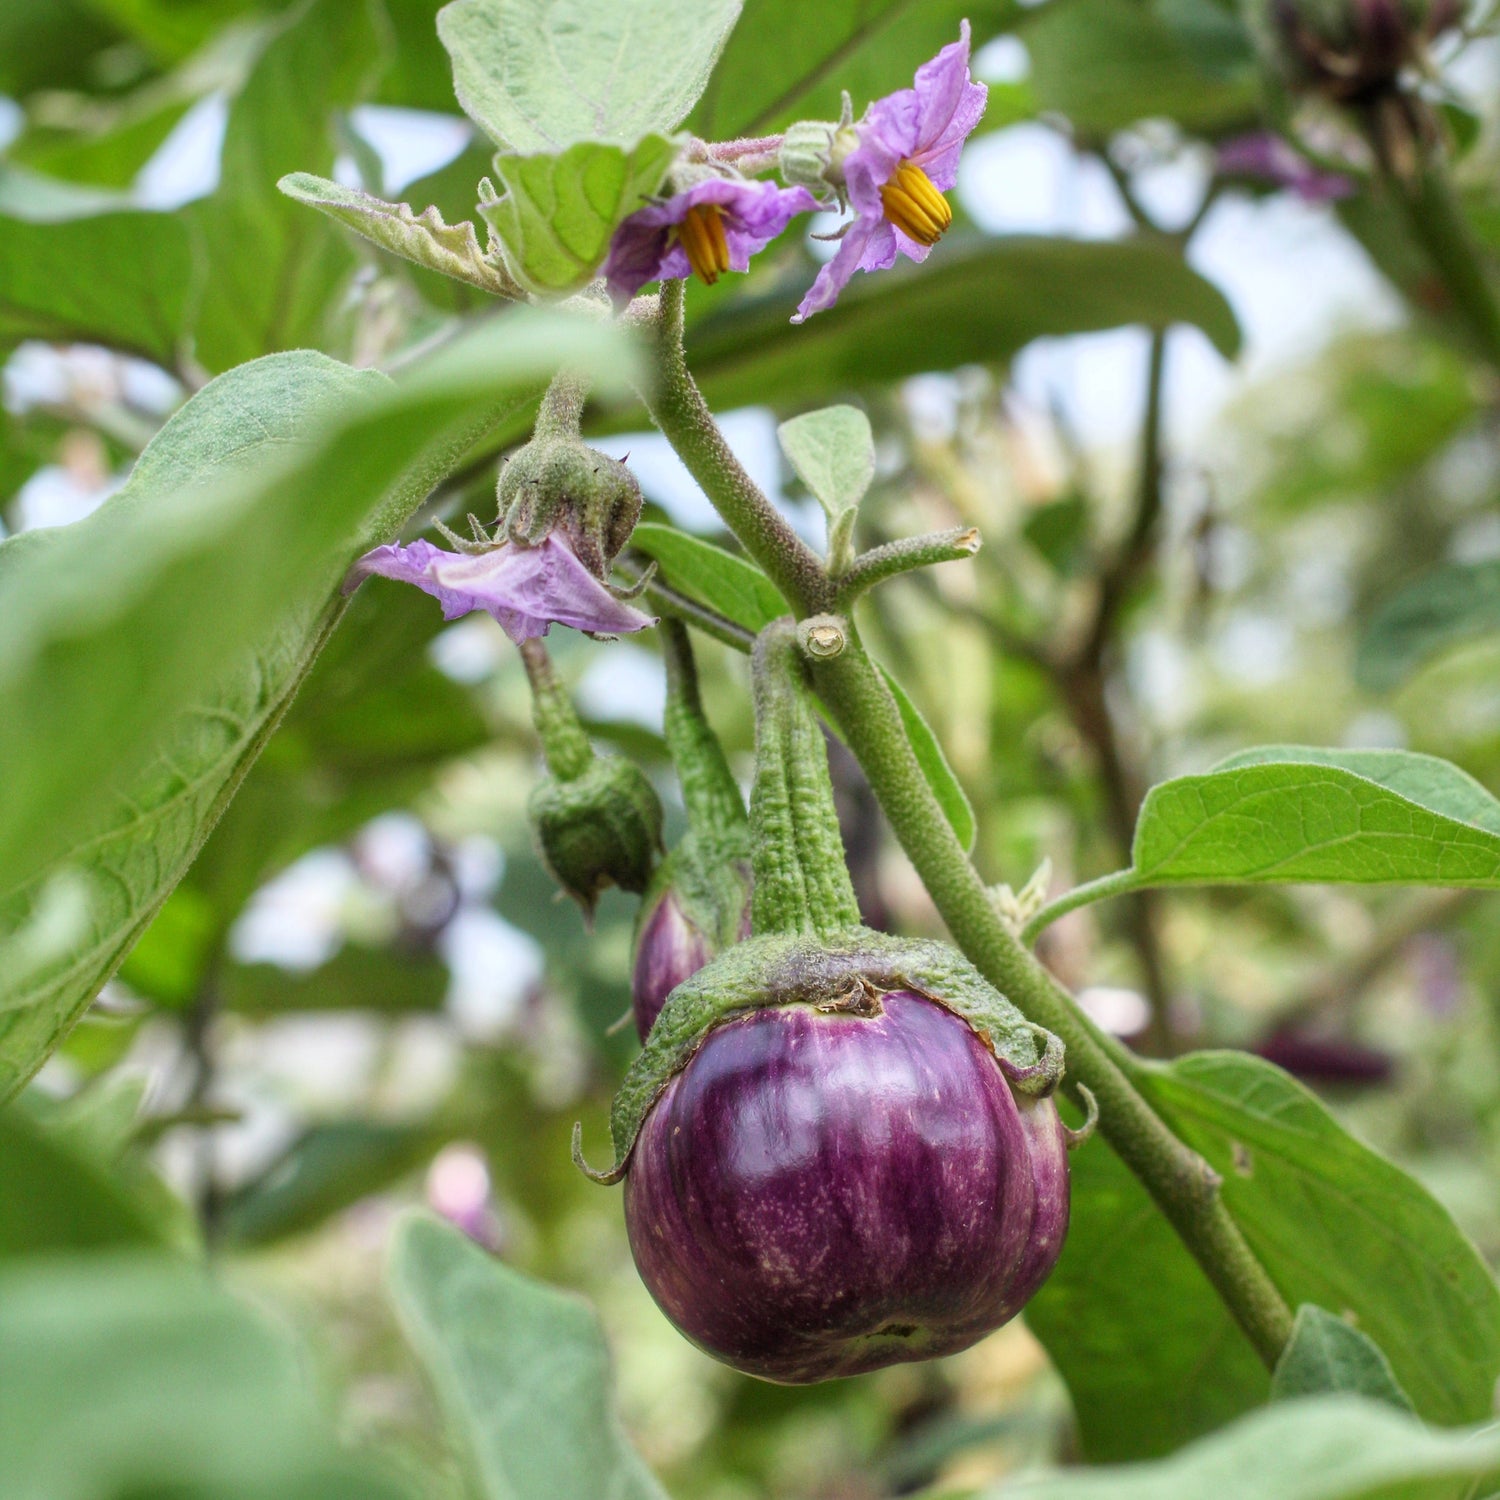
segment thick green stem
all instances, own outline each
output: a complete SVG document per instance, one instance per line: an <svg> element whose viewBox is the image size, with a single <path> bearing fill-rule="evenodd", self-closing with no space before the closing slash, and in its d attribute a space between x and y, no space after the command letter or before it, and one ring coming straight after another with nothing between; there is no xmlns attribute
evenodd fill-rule
<svg viewBox="0 0 1500 1500"><path fill-rule="evenodd" d="M668 693L664 716L664 733L680 781L690 826L700 838L713 839L729 830L743 828L747 817L741 794L718 738L714 735L703 712L695 660L686 627L677 619L665 618L659 628L666 668Z"/></svg>
<svg viewBox="0 0 1500 1500"><path fill-rule="evenodd" d="M708 410L686 365L683 347L683 281L668 281L663 286L656 337L656 388L642 392L653 420L682 454L687 447L694 455L688 466L695 479L717 506L722 496L734 518L728 523L784 596L801 614L818 613L832 606L832 591L817 555L801 539L741 467Z"/></svg>
<svg viewBox="0 0 1500 1500"><path fill-rule="evenodd" d="M1136 1086L1147 1070L1101 1033L1001 921L985 888L939 807L907 737L888 689L851 628L844 652L815 666L815 684L837 720L902 844L958 944L968 958L1032 1020L1061 1036L1068 1049L1069 1087L1086 1086L1098 1098L1101 1131L1142 1182L1187 1245L1268 1367L1278 1358L1291 1331L1291 1312L1220 1199L1216 1176L1204 1161L1173 1134ZM831 585L795 535L789 543L769 519L776 514L728 449L682 359L680 305L659 323L660 385L649 401L653 418L741 543L804 617L829 610Z"/></svg>
<svg viewBox="0 0 1500 1500"><path fill-rule="evenodd" d="M560 781L569 781L581 776L595 756L591 744L569 696L556 674L549 654L540 638L521 642L520 651L532 692L534 722L550 773Z"/></svg>
<svg viewBox="0 0 1500 1500"><path fill-rule="evenodd" d="M830 940L860 925L858 905L845 861L822 733L803 685L803 668L794 622L783 618L764 627L751 654L756 734L756 767L750 808L753 885L752 928L755 935L800 934Z"/></svg>
<svg viewBox="0 0 1500 1500"><path fill-rule="evenodd" d="M949 561L966 560L973 557L981 547L978 528L960 527L939 532L896 540L861 554L837 580L837 599L839 608L844 611L862 594L877 583L911 570Z"/></svg>

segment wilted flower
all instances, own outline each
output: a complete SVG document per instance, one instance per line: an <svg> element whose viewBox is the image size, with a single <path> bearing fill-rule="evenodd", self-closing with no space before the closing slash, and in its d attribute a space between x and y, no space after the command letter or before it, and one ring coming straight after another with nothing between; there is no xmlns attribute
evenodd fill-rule
<svg viewBox="0 0 1500 1500"><path fill-rule="evenodd" d="M1355 184L1348 176L1318 169L1281 137L1269 131L1257 131L1233 137L1219 145L1216 163L1218 171L1226 175L1260 180L1291 191L1306 203L1323 203L1347 197L1355 191Z"/></svg>
<svg viewBox="0 0 1500 1500"><path fill-rule="evenodd" d="M604 270L608 290L617 307L626 304L644 284L657 280L683 279L694 274L711 286L724 271L747 272L750 257L783 232L792 217L815 207L815 200L804 187L782 188L772 182L713 174L627 217L614 232Z"/></svg>
<svg viewBox="0 0 1500 1500"><path fill-rule="evenodd" d="M830 172L842 174L843 190L856 215L844 233L837 254L821 270L792 320L797 323L831 306L856 270L870 271L891 268L899 252L920 263L952 222L952 210L943 194L954 185L961 148L983 114L988 89L972 80L969 70L970 32L965 20L959 41L948 45L916 72L914 87L873 101L860 121L837 134Z"/></svg>
<svg viewBox="0 0 1500 1500"><path fill-rule="evenodd" d="M479 609L490 614L516 643L546 635L554 622L594 634L613 635L637 631L655 623L653 618L617 597L579 561L564 537L552 532L530 547L509 541L468 554L443 550L426 541L377 547L355 562L342 589L348 594L366 578L376 574L415 585L440 600L445 618L451 620Z"/></svg>

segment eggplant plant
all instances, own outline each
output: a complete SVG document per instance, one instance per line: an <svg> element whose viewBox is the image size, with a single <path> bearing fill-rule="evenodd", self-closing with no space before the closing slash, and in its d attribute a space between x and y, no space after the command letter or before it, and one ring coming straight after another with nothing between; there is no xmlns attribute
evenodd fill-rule
<svg viewBox="0 0 1500 1500"><path fill-rule="evenodd" d="M1459 934L1476 989L1500 980L1484 914L1500 879L1492 498L1500 313L1493 98L1474 97L1494 19L1445 0L1274 0L1270 3L794 6L772 0L333 0L185 7L71 2L0 17L0 98L17 104L0 168L0 333L13 389L0 458L0 947L0 1489L27 1500L176 1496L793 1497L1460 1497L1500 1485L1494 1021L1455 1023ZM1293 203L1380 277L1404 342L1273 426L1234 520L1174 471L1168 348L1232 362L1242 346L1235 308L1205 272L1221 207ZM1351 649L1307 648L1299 699L1244 706L1251 674L1230 667L1218 704L1149 724L1142 660L1174 630L1199 634L1245 555L1265 597L1293 616L1301 577ZM1112 492L1063 409L1021 416L1016 358L1046 340L1143 327L1139 459ZM1129 225L1112 238L990 232L971 189L1005 132L1050 132ZM263 1307L321 1278L316 1366L345 1367L340 1422L330 1424L296 1341ZM1417 952L1430 1002L1371 1043L1352 1025L1362 995ZM217 185L162 207L161 162L221 110ZM332 1098L363 1090L358 1114L326 1113L257 1074L281 1037ZM78 520L32 524L44 479L92 473L120 484ZM425 122L453 140L448 161L387 197L386 176ZM1267 990L1319 942L1345 963L1279 1012ZM312 959L257 960L322 901L339 907ZM910 377L944 373L953 432L924 436ZM357 1016L370 1059L346 1060L296 1016ZM600 685L663 705L628 724L599 710ZM724 415L748 405L776 414L756 453ZM1186 213L1159 211L1158 173L1189 189ZM421 1094L421 1035L444 1086ZM1316 441L1278 469L1288 428ZM682 475L708 522L682 524Z"/></svg>

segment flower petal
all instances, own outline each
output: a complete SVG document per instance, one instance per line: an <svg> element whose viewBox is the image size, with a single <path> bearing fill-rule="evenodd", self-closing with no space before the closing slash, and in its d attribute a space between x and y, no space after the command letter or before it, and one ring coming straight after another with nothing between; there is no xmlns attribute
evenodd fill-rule
<svg viewBox="0 0 1500 1500"><path fill-rule="evenodd" d="M865 268L863 262L873 236L884 223L883 219L873 220L863 215L853 220L845 233L833 258L822 266L791 320L795 324L801 323L811 316L832 306L856 270Z"/></svg>
<svg viewBox="0 0 1500 1500"><path fill-rule="evenodd" d="M389 545L374 549L356 562L342 588L347 593L373 573L413 584L439 599L446 620L479 610L489 613L516 643L546 634L551 624L558 623L599 635L634 632L655 623L654 619L617 598L578 559L560 536L551 533L533 548L509 542L473 556L448 552L420 539L407 546Z"/></svg>
<svg viewBox="0 0 1500 1500"><path fill-rule="evenodd" d="M961 25L960 40L943 48L936 56L917 70L915 88L920 114L915 147L908 155L926 172L940 192L950 190L956 179L957 165L962 146L981 118L987 102L987 86L972 82L969 69L970 40L969 25L966 19Z"/></svg>
<svg viewBox="0 0 1500 1500"><path fill-rule="evenodd" d="M625 219L615 231L603 272L615 307L623 307L644 284L657 280L686 278L691 272L686 252L672 232L692 207L711 204L721 208L732 271L746 272L750 257L783 232L792 217L817 207L811 193L804 187L780 188L773 181L711 176L661 202L648 205Z"/></svg>

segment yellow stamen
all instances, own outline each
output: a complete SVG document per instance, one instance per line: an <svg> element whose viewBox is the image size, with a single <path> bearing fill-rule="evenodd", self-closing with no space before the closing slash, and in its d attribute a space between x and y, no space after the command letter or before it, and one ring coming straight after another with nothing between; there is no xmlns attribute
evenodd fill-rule
<svg viewBox="0 0 1500 1500"><path fill-rule="evenodd" d="M945 197L934 185L923 169L909 160L904 160L880 191L884 215L889 222L919 244L930 246L936 243L952 223L952 210Z"/></svg>
<svg viewBox="0 0 1500 1500"><path fill-rule="evenodd" d="M678 227L678 237L687 255L691 270L705 283L713 286L721 273L729 270L729 250L720 205L702 204L690 207Z"/></svg>

